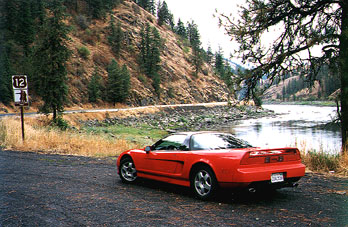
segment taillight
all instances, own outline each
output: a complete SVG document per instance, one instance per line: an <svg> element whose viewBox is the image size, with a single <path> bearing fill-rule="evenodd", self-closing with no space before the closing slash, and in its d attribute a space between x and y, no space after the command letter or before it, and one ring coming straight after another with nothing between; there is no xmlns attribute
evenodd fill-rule
<svg viewBox="0 0 348 227"><path fill-rule="evenodd" d="M258 150L247 152L243 157L241 161L241 165L259 164L268 163L275 163L293 161L300 160L300 152L295 148L286 148L282 149L272 149Z"/></svg>
<svg viewBox="0 0 348 227"><path fill-rule="evenodd" d="M251 157L256 156L260 156L274 154L280 154L283 152L278 150L271 151L265 150L267 151L254 151L250 152L250 155Z"/></svg>

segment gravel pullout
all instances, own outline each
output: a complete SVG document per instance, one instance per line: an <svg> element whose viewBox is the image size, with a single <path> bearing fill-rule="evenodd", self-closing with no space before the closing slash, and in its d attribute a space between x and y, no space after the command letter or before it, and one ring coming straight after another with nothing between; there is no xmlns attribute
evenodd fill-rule
<svg viewBox="0 0 348 227"><path fill-rule="evenodd" d="M100 159L83 157L52 155L0 150L0 226L10 227L15 226L231 226L348 226L348 179L309 173L299 182L299 187L283 189L271 194L262 193L257 194L221 192L218 197L210 201L201 201L193 198L187 188L145 180L133 185L122 184L117 175L115 165L116 157Z"/></svg>

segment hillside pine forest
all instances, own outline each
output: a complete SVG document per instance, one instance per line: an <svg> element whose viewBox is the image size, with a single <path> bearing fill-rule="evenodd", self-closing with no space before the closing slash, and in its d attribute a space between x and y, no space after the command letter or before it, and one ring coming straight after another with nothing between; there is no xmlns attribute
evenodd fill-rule
<svg viewBox="0 0 348 227"><path fill-rule="evenodd" d="M165 1L143 0L13 0L0 2L0 20L0 102L6 105L11 105L13 98L11 75L28 75L31 105L38 106L43 113L54 113L54 116L63 110L65 106L75 106L90 103L97 105L108 103L112 104L123 103L130 105L141 105L224 101L238 97L235 93L239 88L233 81L240 69L232 68L225 59L222 47L214 54L209 46L206 51L202 47L198 26L192 21L175 20ZM313 84L306 84L299 71L283 79L293 78L288 82L273 86L272 94L264 95L267 99L290 100L310 97L308 92L300 92ZM312 99L325 99L340 87L337 80L325 80L323 76L314 93L310 93ZM260 85L264 85L261 80Z"/></svg>

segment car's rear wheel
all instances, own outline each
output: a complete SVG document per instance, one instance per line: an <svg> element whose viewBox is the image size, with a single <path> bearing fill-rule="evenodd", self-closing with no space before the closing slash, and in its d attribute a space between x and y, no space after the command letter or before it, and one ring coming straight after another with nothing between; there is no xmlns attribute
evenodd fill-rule
<svg viewBox="0 0 348 227"><path fill-rule="evenodd" d="M204 200L208 199L214 196L217 189L217 181L214 173L209 167L205 166L199 166L199 167L195 169L191 178L191 187L194 194L197 197Z"/></svg>
<svg viewBox="0 0 348 227"><path fill-rule="evenodd" d="M120 171L120 177L123 183L132 183L136 181L137 177L137 173L133 160L129 157L127 157L121 160L119 169Z"/></svg>

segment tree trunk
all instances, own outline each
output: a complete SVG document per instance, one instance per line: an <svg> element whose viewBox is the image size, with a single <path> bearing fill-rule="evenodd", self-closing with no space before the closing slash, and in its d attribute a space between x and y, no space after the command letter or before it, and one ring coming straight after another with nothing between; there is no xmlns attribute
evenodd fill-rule
<svg viewBox="0 0 348 227"><path fill-rule="evenodd" d="M57 110L53 104L52 108L53 106L53 121L55 121L57 117Z"/></svg>
<svg viewBox="0 0 348 227"><path fill-rule="evenodd" d="M340 72L339 70L341 81L341 121L342 143L342 153L348 153L348 96L348 34L347 36L348 28L348 2L342 0L341 4L342 10L342 25L340 41L340 53L339 55L341 67Z"/></svg>

